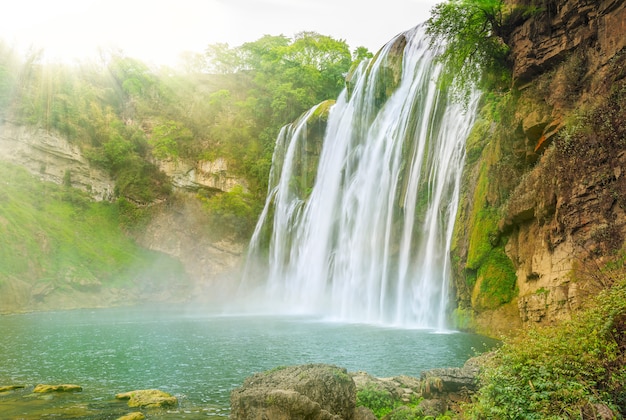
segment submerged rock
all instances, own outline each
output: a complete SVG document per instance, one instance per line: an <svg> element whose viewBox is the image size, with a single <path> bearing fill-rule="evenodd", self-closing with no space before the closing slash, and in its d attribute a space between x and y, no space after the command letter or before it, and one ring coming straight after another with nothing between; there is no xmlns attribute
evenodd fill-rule
<svg viewBox="0 0 626 420"><path fill-rule="evenodd" d="M138 390L122 393L115 394L115 399L128 400L128 407L137 407L154 408L176 406L178 402L177 398L172 395L156 389L151 389L147 390Z"/></svg>
<svg viewBox="0 0 626 420"><path fill-rule="evenodd" d="M0 393L7 392L19 389L22 389L26 387L22 385L9 385L7 386L0 386Z"/></svg>
<svg viewBox="0 0 626 420"><path fill-rule="evenodd" d="M262 373L258 373L246 379L242 387L231 391L231 419L253 419L268 418L274 420L287 420L297 418L315 420L327 420L354 419L356 387L354 382L345 369L331 365L319 364L311 364L299 366L283 367Z"/></svg>
<svg viewBox="0 0 626 420"><path fill-rule="evenodd" d="M117 420L143 420L146 418L144 414L140 412L133 412L118 418Z"/></svg>
<svg viewBox="0 0 626 420"><path fill-rule="evenodd" d="M38 384L33 391L35 393L40 393L63 392L79 392L83 390L82 386L71 384L50 385L48 384Z"/></svg>

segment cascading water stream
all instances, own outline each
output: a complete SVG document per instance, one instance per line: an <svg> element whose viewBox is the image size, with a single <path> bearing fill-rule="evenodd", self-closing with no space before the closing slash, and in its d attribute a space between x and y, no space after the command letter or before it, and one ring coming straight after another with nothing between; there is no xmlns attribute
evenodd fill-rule
<svg viewBox="0 0 626 420"><path fill-rule="evenodd" d="M316 108L282 130L277 141L267 201L250 244L249 261L243 283L246 290L261 282L263 300L275 310L322 314L349 321L443 329L448 301L450 270L449 252L458 203L465 142L473 121L475 100L466 110L450 100L437 84L440 68L420 26L387 43L372 63L362 63L352 80L356 80L351 91L344 90L330 111L313 189L305 192L296 178L303 175L307 145L307 125ZM399 45L404 46L401 58L401 79L393 80L400 72L400 64L393 68ZM265 260L268 272L261 274L250 261Z"/></svg>

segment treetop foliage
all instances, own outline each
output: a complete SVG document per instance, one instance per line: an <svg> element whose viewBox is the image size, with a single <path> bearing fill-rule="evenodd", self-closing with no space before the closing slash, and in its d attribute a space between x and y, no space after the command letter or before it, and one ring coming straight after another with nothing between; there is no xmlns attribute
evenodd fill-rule
<svg viewBox="0 0 626 420"><path fill-rule="evenodd" d="M205 54L188 54L184 72L168 68L153 68L116 50L102 53L100 60L72 65L42 63L38 51L23 57L0 41L0 118L17 123L56 131L78 145L93 163L107 170L116 180L118 197L137 203L145 203L168 196L171 189L166 179L154 163L156 159L213 160L220 157L228 161L229 171L247 180L251 194L247 199L263 202L275 139L280 128L317 103L336 98L344 86L344 77L353 62L347 43L313 32L300 32L291 39L282 35L270 36L232 48L225 44L209 45ZM368 50L357 49L359 57L367 56Z"/></svg>
<svg viewBox="0 0 626 420"><path fill-rule="evenodd" d="M431 17L426 23L431 45L435 48L443 43L440 60L443 64L443 84L460 97L466 100L473 87L492 89L506 87L510 77L509 65L507 58L509 49L506 43L507 33L507 24L503 0L449 0L435 6L431 12Z"/></svg>

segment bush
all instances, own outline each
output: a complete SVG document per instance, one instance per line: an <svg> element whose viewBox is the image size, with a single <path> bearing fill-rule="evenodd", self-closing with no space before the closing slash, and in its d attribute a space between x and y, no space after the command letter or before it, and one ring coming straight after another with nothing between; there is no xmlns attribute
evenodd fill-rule
<svg viewBox="0 0 626 420"><path fill-rule="evenodd" d="M554 327L533 328L512 339L507 339L481 375L482 386L473 403L467 409L470 418L482 419L487 418L533 419L560 418L597 418L598 411L610 408L614 414L626 415L626 279L623 279L612 288L600 294L592 307L570 321Z"/></svg>
<svg viewBox="0 0 626 420"><path fill-rule="evenodd" d="M221 236L233 234L240 239L248 238L251 234L254 228L258 214L258 203L252 194L245 192L241 186L235 186L230 192L218 193L210 197L201 197L209 214L210 220L210 226L213 231Z"/></svg>
<svg viewBox="0 0 626 420"><path fill-rule="evenodd" d="M368 408L379 418L380 418L388 414L399 405L397 400L393 398L392 394L389 391L380 389L374 386L367 386L357 392L356 401L356 406L363 406Z"/></svg>

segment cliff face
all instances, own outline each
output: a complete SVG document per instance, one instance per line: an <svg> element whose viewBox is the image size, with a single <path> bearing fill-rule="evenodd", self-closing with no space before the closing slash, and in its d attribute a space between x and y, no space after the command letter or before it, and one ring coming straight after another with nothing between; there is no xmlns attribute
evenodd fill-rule
<svg viewBox="0 0 626 420"><path fill-rule="evenodd" d="M626 70L626 3L616 0L547 0L535 3L541 9L514 29L509 39L516 90L501 106L499 115L484 109L469 144L465 181L465 196L458 222L470 225L466 232L457 228L457 245L454 252L460 263L457 273L458 296L462 306L470 306L478 312L477 323L482 330L493 333L526 323L548 323L568 317L591 295L608 286L611 280L598 269L623 250L626 233L626 180L623 172L626 167ZM514 267L515 281L511 296L498 304L484 305L484 295L493 291L483 286L490 280L484 268L486 262L472 257L485 247L492 253L502 249ZM512 6L530 6L530 1L516 1ZM482 232L487 241L481 242L477 232ZM485 213L492 215L486 219L475 215Z"/></svg>
<svg viewBox="0 0 626 420"><path fill-rule="evenodd" d="M192 194L180 191L169 203L162 203L155 207L148 223L144 228L134 234L139 243L147 248L170 255L181 261L187 273L193 282L189 300L216 303L225 303L225 296L232 295L239 283L240 270L243 265L245 243L229 238L219 238L210 231L209 215L202 207L202 203Z"/></svg>
<svg viewBox="0 0 626 420"><path fill-rule="evenodd" d="M213 191L228 191L238 185L246 189L245 181L231 175L224 159L218 159L214 162L160 162L161 168L171 179L176 191L172 200L150 205L148 222L133 234L137 242L145 248L166 254L181 262L192 284L184 284L187 279L171 279L169 290L158 290L145 285L130 294L120 290L84 286L101 283L98 279L77 276L66 289L37 286L39 273L32 274L31 278L0 278L1 295L0 312L114 305L146 300L210 300L223 295L227 289L238 283L238 270L242 264L244 243L240 240L212 234L208 229L208 215L194 192L201 189ZM22 166L40 180L73 187L88 192L95 201L108 201L114 199L115 182L106 172L91 166L79 148L60 135L45 130L3 122L0 126L0 161ZM150 280L143 279L142 283L149 284ZM43 241L38 236L35 241Z"/></svg>
<svg viewBox="0 0 626 420"><path fill-rule="evenodd" d="M540 1L527 0L523 1L508 1L513 6L538 6L540 11L515 29L510 37L511 55L514 64L513 75L515 79L523 81L530 80L545 73L566 59L569 54L578 49L583 49L592 56L595 66L604 65L626 46L626 6L622 0L544 0Z"/></svg>
<svg viewBox="0 0 626 420"><path fill-rule="evenodd" d="M200 189L207 189L225 192L230 191L237 186L243 186L247 191L247 182L243 179L232 175L229 171L226 159L222 158L218 158L213 161L201 161L191 162L180 159L174 159L158 161L157 164L161 170L169 176L174 187L189 191L196 191Z"/></svg>
<svg viewBox="0 0 626 420"><path fill-rule="evenodd" d="M62 137L41 129L16 125L9 122L5 122L0 125L0 160L5 160L24 167L43 181L53 182L57 184L69 183L73 187L86 191L96 200L109 200L113 197L114 187L114 182L104 171L91 167L88 161L82 154L78 146L72 144Z"/></svg>

